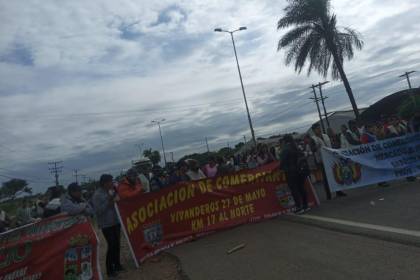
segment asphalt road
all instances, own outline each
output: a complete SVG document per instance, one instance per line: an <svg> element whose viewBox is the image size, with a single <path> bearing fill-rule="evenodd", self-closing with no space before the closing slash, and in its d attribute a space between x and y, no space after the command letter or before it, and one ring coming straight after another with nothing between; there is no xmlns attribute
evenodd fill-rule
<svg viewBox="0 0 420 280"><path fill-rule="evenodd" d="M335 199L330 201L325 201L322 190L318 185L316 189L321 198L321 207L312 210L311 214L360 222L376 224L415 230L420 230L420 179L415 182L408 182L404 181L392 182L389 187L372 186L365 188L361 188L348 191L348 197Z"/></svg>
<svg viewBox="0 0 420 280"><path fill-rule="evenodd" d="M180 259L183 269L191 280L248 279L323 279L373 279L377 280L394 279L420 279L420 236L414 236L420 233L420 181L414 183L398 182L388 187L372 187L348 191L349 197L339 198L327 202L322 199L321 207L312 210L307 217L286 216L255 224L246 225L212 235L202 239L172 249L171 252ZM321 221L308 221L309 216L333 218L338 221L363 223L361 227ZM365 229L363 224L391 227L402 234L389 233L387 229ZM246 244L245 248L232 254L228 255L226 251L242 243ZM317 187L322 198L322 189Z"/></svg>

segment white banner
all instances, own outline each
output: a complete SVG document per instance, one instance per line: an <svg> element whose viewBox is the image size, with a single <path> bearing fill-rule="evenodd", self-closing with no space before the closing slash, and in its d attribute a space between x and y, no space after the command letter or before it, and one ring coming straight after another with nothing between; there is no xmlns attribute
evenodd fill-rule
<svg viewBox="0 0 420 280"><path fill-rule="evenodd" d="M405 135L404 136L352 147L347 149L335 149L323 148L322 153L323 160L328 181L331 191L336 191L350 189L378 183L393 180L420 175L420 133Z"/></svg>

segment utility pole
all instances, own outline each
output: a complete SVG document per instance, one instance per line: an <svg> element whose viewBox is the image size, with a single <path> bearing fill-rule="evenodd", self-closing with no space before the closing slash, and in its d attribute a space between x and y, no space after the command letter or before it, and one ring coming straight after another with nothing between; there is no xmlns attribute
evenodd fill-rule
<svg viewBox="0 0 420 280"><path fill-rule="evenodd" d="M320 99L317 96L315 88L318 86L312 85L311 87L313 91L314 97L309 99L312 99L316 104L319 116L321 127L324 134L326 133L324 125L322 119L321 111L320 110L319 103Z"/></svg>
<svg viewBox="0 0 420 280"><path fill-rule="evenodd" d="M165 120L166 119L163 119L159 120L154 120L150 123L155 124L158 126L159 130L159 132L161 140L162 150L164 160L165 168L167 164L166 156L165 152L163 139L161 129L161 122L164 122Z"/></svg>
<svg viewBox="0 0 420 280"><path fill-rule="evenodd" d="M59 180L58 182L59 175L62 172L63 166L59 165L63 162L61 161L57 161L53 162L50 162L47 164L53 167L49 167L50 173L53 174L54 174L55 180L55 184L57 188L59 185Z"/></svg>
<svg viewBox="0 0 420 280"><path fill-rule="evenodd" d="M81 177L81 184L83 184L87 182L87 180L88 176L84 174L80 174L79 176Z"/></svg>
<svg viewBox="0 0 420 280"><path fill-rule="evenodd" d="M208 143L208 139L206 136L205 139L207 149L207 153L210 153L209 144Z"/></svg>
<svg viewBox="0 0 420 280"><path fill-rule="evenodd" d="M405 77L407 81L409 88L410 89L412 89L412 84L411 86L410 78L409 76L417 71L408 71L410 72L405 72L404 74L399 76L400 78Z"/></svg>
<svg viewBox="0 0 420 280"><path fill-rule="evenodd" d="M317 87L319 88L320 95L320 99L323 107L325 120L326 120L328 128L330 128L330 125L326 108L324 100L328 98L329 97L324 97L323 94L322 90L322 86L330 82L328 81L326 81L322 83L318 83Z"/></svg>
<svg viewBox="0 0 420 280"><path fill-rule="evenodd" d="M247 136L243 135L244 140L244 144L246 144L247 140L246 142L246 137Z"/></svg>
<svg viewBox="0 0 420 280"><path fill-rule="evenodd" d="M398 77L402 78L400 77L405 77L407 81L409 88L410 89L412 89L412 87L411 83L410 78L409 76L417 71L408 71L410 72L406 72L402 75ZM411 96L412 99L415 106L417 106L416 98L414 92L413 92Z"/></svg>
<svg viewBox="0 0 420 280"><path fill-rule="evenodd" d="M79 170L78 169L74 169L73 172L73 176L75 177L75 181L78 185L78 172Z"/></svg>
<svg viewBox="0 0 420 280"><path fill-rule="evenodd" d="M172 162L176 162L174 160L174 153L172 152L170 152L171 156Z"/></svg>

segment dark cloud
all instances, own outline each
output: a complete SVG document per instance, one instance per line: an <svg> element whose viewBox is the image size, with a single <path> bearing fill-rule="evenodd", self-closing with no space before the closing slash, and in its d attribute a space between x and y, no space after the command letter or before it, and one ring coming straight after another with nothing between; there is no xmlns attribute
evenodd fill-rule
<svg viewBox="0 0 420 280"><path fill-rule="evenodd" d="M159 12L158 18L156 22L151 24L151 26L158 26L158 25L171 23L173 21L178 19L174 19L173 13L181 15L181 21L183 21L187 20L188 15L180 6L176 5L171 5Z"/></svg>
<svg viewBox="0 0 420 280"><path fill-rule="evenodd" d="M14 46L10 48L10 51L2 55L0 55L0 62L8 63L13 64L25 66L33 66L34 62L31 50L27 47L21 44L15 44Z"/></svg>

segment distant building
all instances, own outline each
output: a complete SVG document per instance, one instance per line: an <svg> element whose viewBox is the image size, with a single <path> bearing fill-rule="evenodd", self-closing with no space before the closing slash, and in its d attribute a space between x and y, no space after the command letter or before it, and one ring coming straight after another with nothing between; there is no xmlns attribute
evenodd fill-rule
<svg viewBox="0 0 420 280"><path fill-rule="evenodd" d="M354 120L355 116L353 110L346 110L344 111L337 111L329 113L328 118L330 125L330 126L336 133L340 132L340 129L343 124L347 125L349 120ZM326 130L328 127L325 118L322 118ZM363 108L359 109L359 112L362 113L366 110L366 108ZM307 132L308 133L312 133L311 128L310 126ZM321 123L318 121L313 124Z"/></svg>
<svg viewBox="0 0 420 280"><path fill-rule="evenodd" d="M140 159L142 160L134 161L132 162L132 166L138 171L136 172L142 173L146 173L150 172L150 171L152 167L152 162L148 159Z"/></svg>

